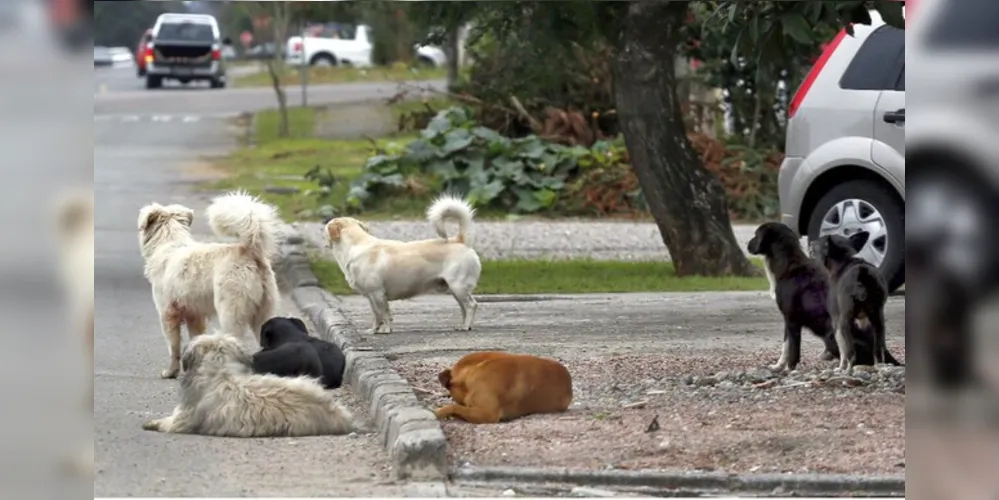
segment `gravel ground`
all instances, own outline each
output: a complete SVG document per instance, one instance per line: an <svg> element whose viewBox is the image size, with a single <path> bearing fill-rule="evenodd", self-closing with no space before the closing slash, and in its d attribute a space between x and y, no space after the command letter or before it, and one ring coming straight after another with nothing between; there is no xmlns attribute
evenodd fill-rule
<svg viewBox="0 0 999 500"><path fill-rule="evenodd" d="M483 259L539 258L562 259L586 257L601 260L626 260L631 261L668 260L669 256L656 225L650 222L608 222L602 221L564 220L558 221L476 222L472 232L471 244ZM426 221L368 221L373 234L381 238L409 241L435 237L435 233ZM304 237L320 248L324 245L321 223L300 222L294 224ZM743 250L755 231L756 225L735 225L734 229L737 240Z"/></svg>
<svg viewBox="0 0 999 500"><path fill-rule="evenodd" d="M475 426L457 421L444 422L452 459L456 465L555 466L575 468L670 469L740 472L818 472L871 474L905 473L905 421L904 368L894 367L871 372L862 367L850 377L835 375L832 364L811 360L799 371L778 377L762 366L776 354L772 349L749 352L737 349L719 349L709 354L702 349L678 350L669 354L561 358L574 375L575 401L567 414L534 416L494 426ZM447 362L396 360L396 369L423 390L418 391L425 403L434 408L449 401L442 388L428 385ZM904 348L892 341L891 350L904 356Z"/></svg>

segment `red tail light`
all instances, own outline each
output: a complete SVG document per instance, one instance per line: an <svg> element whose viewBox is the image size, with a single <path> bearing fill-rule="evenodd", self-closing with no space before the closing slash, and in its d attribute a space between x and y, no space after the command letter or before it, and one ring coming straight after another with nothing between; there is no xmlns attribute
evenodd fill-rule
<svg viewBox="0 0 999 500"><path fill-rule="evenodd" d="M832 41L825 46L822 53L810 70L795 93L788 108L788 119L792 118L803 101L811 87L823 68L842 40L846 35L845 29L839 32Z"/></svg>
<svg viewBox="0 0 999 500"><path fill-rule="evenodd" d="M221 59L221 50L219 49L213 49L212 52L212 60L213 60L217 61Z"/></svg>
<svg viewBox="0 0 999 500"><path fill-rule="evenodd" d="M148 62L154 60L154 49L151 47L146 47L144 55L144 59Z"/></svg>

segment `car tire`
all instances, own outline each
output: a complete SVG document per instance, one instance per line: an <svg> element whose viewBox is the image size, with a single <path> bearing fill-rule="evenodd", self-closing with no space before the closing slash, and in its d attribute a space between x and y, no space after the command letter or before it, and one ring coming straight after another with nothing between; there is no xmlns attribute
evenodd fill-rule
<svg viewBox="0 0 999 500"><path fill-rule="evenodd" d="M888 284L889 290L893 292L902 286L905 280L904 258L905 254L905 235L904 204L899 202L896 196L881 184L867 180L854 180L837 185L828 191L817 203L809 219L807 235L810 242L819 237L822 222L834 207L847 200L859 200L869 205L879 213L886 228L884 256L879 268ZM876 243L868 241L869 245Z"/></svg>
<svg viewBox="0 0 999 500"><path fill-rule="evenodd" d="M210 86L214 89L218 89L225 88L227 82L223 79L217 78L213 78L210 82Z"/></svg>
<svg viewBox="0 0 999 500"><path fill-rule="evenodd" d="M309 62L310 66L319 66L334 67L338 65L338 62L335 57L329 54L317 54L312 57Z"/></svg>
<svg viewBox="0 0 999 500"><path fill-rule="evenodd" d="M432 59L426 56L419 56L417 59L417 65L422 68L434 68L437 66L436 62Z"/></svg>
<svg viewBox="0 0 999 500"><path fill-rule="evenodd" d="M144 68L137 68L137 77L140 78L144 77L146 76L146 72Z"/></svg>
<svg viewBox="0 0 999 500"><path fill-rule="evenodd" d="M157 76L153 76L147 75L146 78L146 85L145 85L147 89L157 89L162 87L163 81L162 77Z"/></svg>

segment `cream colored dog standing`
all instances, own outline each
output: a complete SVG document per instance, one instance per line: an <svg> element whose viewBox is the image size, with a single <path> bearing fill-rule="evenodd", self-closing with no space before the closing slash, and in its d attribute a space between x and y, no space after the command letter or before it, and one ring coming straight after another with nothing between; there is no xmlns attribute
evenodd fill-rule
<svg viewBox="0 0 999 500"><path fill-rule="evenodd" d="M83 337L85 354L89 365L88 378L91 383L87 401L87 410L92 413L94 392L94 305L94 206L93 193L92 188L88 190L78 190L64 193L59 200L57 211L57 226L60 262L64 290L67 294L70 308L70 314L73 330ZM94 466L93 440L87 443L86 448L79 458L73 460L74 468L84 474L92 474Z"/></svg>
<svg viewBox="0 0 999 500"><path fill-rule="evenodd" d="M151 284L153 297L170 353L170 365L160 376L173 379L179 373L181 350L181 326L186 324L189 338L204 334L208 320L217 314L222 331L243 339L248 330L258 337L262 324L275 314L279 294L270 259L276 252L276 209L243 192L235 192L216 197L206 211L209 224L217 236L237 236L239 243L210 243L195 241L190 232L194 211L181 205L162 205L155 203L142 207L138 218L139 240L145 263L145 275Z"/></svg>
<svg viewBox="0 0 999 500"><path fill-rule="evenodd" d="M457 301L462 313L462 321L457 330L471 330L478 304L472 295L481 274L481 265L478 255L466 242L475 210L465 201L449 195L443 195L433 202L426 214L440 238L410 242L379 239L370 234L365 224L353 218L341 217L330 220L325 227L327 244L351 288L368 299L374 316L373 325L369 333L392 333L392 322L389 301L408 299L421 294L450 292ZM458 234L449 239L444 225L449 219L458 222Z"/></svg>
<svg viewBox="0 0 999 500"><path fill-rule="evenodd" d="M281 437L346 434L356 430L350 413L335 401L331 392L326 391L315 378L253 374L252 358L238 339L223 333L203 335L191 340L185 348L183 356L183 372L180 377L181 401L170 416L145 423L143 429L162 432L231 437Z"/></svg>

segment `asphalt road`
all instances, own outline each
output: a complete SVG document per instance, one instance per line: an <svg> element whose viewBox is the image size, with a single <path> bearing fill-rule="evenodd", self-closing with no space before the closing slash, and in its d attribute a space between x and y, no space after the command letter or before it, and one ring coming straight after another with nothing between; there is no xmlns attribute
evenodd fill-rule
<svg viewBox="0 0 999 500"><path fill-rule="evenodd" d="M96 209L95 279L96 313L94 440L97 472L94 481L94 496L314 496L367 495L398 496L417 493L416 486L391 483L385 469L386 457L372 436L239 440L157 434L141 430L143 421L168 414L176 403L176 382L158 379L167 357L137 242L137 214L141 206L152 201L185 204L197 210L195 230L201 238L210 233L201 217L208 200L203 194L193 194L190 183L204 157L223 153L236 144L226 122L208 111L232 113L267 105L273 97L253 91L193 89L150 94L110 90L102 97L95 96L94 143L94 174ZM380 86L354 87L343 92L361 98L377 95ZM154 118L165 110L185 114L190 120ZM110 107L135 120L100 115Z"/></svg>
<svg viewBox="0 0 999 500"><path fill-rule="evenodd" d="M95 68L94 116L109 115L132 116L136 113L169 114L196 114L204 116L224 116L243 112L274 108L277 100L271 88L231 88L212 90L200 84L181 85L169 82L162 89L145 90L143 80L136 77L134 68ZM307 97L309 105L319 105L388 98L396 94L402 87L444 89L445 81L424 81L420 82L407 82L357 83L334 85L317 85L309 87ZM299 88L288 88L287 92L290 105L297 105L301 102ZM246 68L230 70L233 74Z"/></svg>

